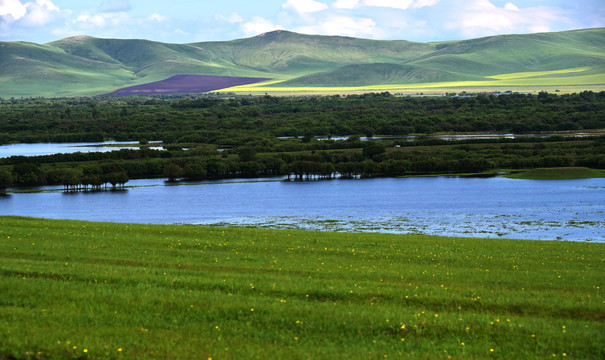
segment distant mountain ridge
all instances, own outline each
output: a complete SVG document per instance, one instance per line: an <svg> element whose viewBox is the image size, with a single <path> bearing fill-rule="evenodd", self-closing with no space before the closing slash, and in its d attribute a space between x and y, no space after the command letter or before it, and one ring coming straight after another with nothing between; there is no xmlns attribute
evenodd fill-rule
<svg viewBox="0 0 605 360"><path fill-rule="evenodd" d="M519 35L501 35L469 40L428 43L411 42L402 40L373 40L336 36L305 35L287 31L275 31L248 38L229 41L172 44L143 40L105 39L83 36L72 37L45 44L22 42L0 42L0 96L67 96L104 94L121 88L163 80L175 75L206 75L268 78L281 81L276 87L325 87L477 81L513 73L556 72L552 79L564 79L568 83L574 81L605 85L605 28Z"/></svg>

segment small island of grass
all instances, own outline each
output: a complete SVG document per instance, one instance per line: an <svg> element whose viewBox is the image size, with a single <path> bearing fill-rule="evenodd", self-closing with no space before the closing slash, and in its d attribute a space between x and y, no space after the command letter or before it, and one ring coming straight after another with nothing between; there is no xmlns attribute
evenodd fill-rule
<svg viewBox="0 0 605 360"><path fill-rule="evenodd" d="M605 171L597 169L592 169L584 167L563 167L561 168L542 168L530 169L508 175L509 178L519 179L542 180L556 180L573 179L596 178L605 178Z"/></svg>

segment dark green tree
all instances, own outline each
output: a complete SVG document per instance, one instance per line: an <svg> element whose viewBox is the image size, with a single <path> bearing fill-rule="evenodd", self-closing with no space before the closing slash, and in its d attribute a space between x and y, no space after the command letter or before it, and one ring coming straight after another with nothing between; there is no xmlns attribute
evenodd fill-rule
<svg viewBox="0 0 605 360"><path fill-rule="evenodd" d="M13 185L13 179L12 172L6 169L2 169L1 171L0 169L0 195L2 195L6 194L6 189L11 186Z"/></svg>
<svg viewBox="0 0 605 360"><path fill-rule="evenodd" d="M163 171L164 176L168 177L169 182L173 182L183 175L183 169L177 164L173 162L169 162L164 166Z"/></svg>
<svg viewBox="0 0 605 360"><path fill-rule="evenodd" d="M238 149L238 154L240 161L245 162L252 161L254 160L256 156L256 151L252 148L247 146L243 146Z"/></svg>
<svg viewBox="0 0 605 360"><path fill-rule="evenodd" d="M384 145L380 143L375 141L370 141L372 142L368 142L364 148L362 154L363 152L364 157L368 158L372 158L378 155L385 153L385 147Z"/></svg>
<svg viewBox="0 0 605 360"><path fill-rule="evenodd" d="M200 161L190 161L184 166L183 171L183 176L184 176L189 179L197 180L198 179L202 179L206 177L206 170L202 162Z"/></svg>

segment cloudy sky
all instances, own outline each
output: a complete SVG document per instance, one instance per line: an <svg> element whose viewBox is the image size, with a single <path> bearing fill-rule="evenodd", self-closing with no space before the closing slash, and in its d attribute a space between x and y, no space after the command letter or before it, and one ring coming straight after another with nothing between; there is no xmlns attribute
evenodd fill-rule
<svg viewBox="0 0 605 360"><path fill-rule="evenodd" d="M20 40L44 43L70 36L79 35L112 38L141 38L164 42L181 43L238 39L277 29L284 29L308 34L339 35L378 39L398 39L424 42L465 39L500 34L544 32L599 27L605 27L605 1L600 0L340 0L39 0L0 0L0 41Z"/></svg>

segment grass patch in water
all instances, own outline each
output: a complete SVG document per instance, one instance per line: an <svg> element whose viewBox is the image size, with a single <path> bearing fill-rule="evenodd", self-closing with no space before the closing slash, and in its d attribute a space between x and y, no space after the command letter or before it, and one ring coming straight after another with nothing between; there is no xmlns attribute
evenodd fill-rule
<svg viewBox="0 0 605 360"><path fill-rule="evenodd" d="M605 358L605 323L603 283L605 268L605 244L362 233L345 233L169 225L124 224L0 217L0 358L13 359L209 359L277 359L476 358L503 358L526 359L562 357L585 359Z"/></svg>
<svg viewBox="0 0 605 360"><path fill-rule="evenodd" d="M509 178L518 179L545 180L579 179L588 178L605 178L605 171L601 170L582 167L564 167L562 168L543 168L531 169L506 176Z"/></svg>

